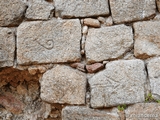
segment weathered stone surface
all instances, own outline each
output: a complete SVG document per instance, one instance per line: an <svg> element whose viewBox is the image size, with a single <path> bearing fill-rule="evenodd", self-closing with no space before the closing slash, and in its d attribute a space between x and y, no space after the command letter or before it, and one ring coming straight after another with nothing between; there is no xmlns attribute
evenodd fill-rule
<svg viewBox="0 0 160 120"><path fill-rule="evenodd" d="M53 19L49 21L43 21L25 22L21 24L18 28L17 33L17 60L18 64L40 63L48 63L55 62L53 63L62 62L69 62L78 61L81 59L80 50L81 29L80 21L76 19L72 20L65 20Z"/></svg>
<svg viewBox="0 0 160 120"><path fill-rule="evenodd" d="M111 11L114 23L130 22L134 21L141 20L148 18L154 15L155 15L156 9L155 0L110 0L110 3Z"/></svg>
<svg viewBox="0 0 160 120"><path fill-rule="evenodd" d="M156 0L158 9L159 13L160 11L160 0Z"/></svg>
<svg viewBox="0 0 160 120"><path fill-rule="evenodd" d="M121 61L116 61L110 62L106 64L106 69L96 74L91 78L90 77L89 82L91 90L91 106L94 108L107 107L116 106L120 104L131 104L139 102L143 102L145 100L144 95L144 86L146 81L146 77L145 68L143 61L139 60L119 60Z"/></svg>
<svg viewBox="0 0 160 120"><path fill-rule="evenodd" d="M160 37L159 33L160 29L160 21L143 21L145 22L140 22L134 23L133 27L134 27L135 34L135 38L134 53L137 58L140 58L144 59L149 57L154 56L160 55Z"/></svg>
<svg viewBox="0 0 160 120"><path fill-rule="evenodd" d="M99 20L91 18L85 18L84 20L84 24L91 27L100 27L100 23Z"/></svg>
<svg viewBox="0 0 160 120"><path fill-rule="evenodd" d="M0 67L13 66L14 57L15 47L15 37L14 33L11 29L7 28L4 28L0 27Z"/></svg>
<svg viewBox="0 0 160 120"><path fill-rule="evenodd" d="M105 27L98 29L89 29L88 34L86 39L86 43L85 46L87 62L89 63L100 62L104 60L116 58L120 57L122 55L127 51L133 46L133 37L132 30L130 27L123 25L118 25L110 27Z"/></svg>
<svg viewBox="0 0 160 120"><path fill-rule="evenodd" d="M104 68L104 65L101 63L95 63L91 65L86 65L86 68L89 73L93 73L98 71Z"/></svg>
<svg viewBox="0 0 160 120"><path fill-rule="evenodd" d="M0 0L0 26L16 25L20 23L18 22L21 21L23 15L26 9L26 5L20 0Z"/></svg>
<svg viewBox="0 0 160 120"><path fill-rule="evenodd" d="M86 84L86 75L83 73L77 70L75 70L67 66L59 65L57 65L57 66L50 70L45 73L44 74L40 83L41 83L41 96L42 100L46 101L50 103L60 103L77 104L85 104L85 100Z"/></svg>
<svg viewBox="0 0 160 120"><path fill-rule="evenodd" d="M109 13L109 11L108 0L84 0L86 1L82 0L54 0L55 4L56 11L59 15L60 16L65 18L68 17L70 18L75 17L86 17L102 15L108 15Z"/></svg>
<svg viewBox="0 0 160 120"><path fill-rule="evenodd" d="M106 26L110 26L113 25L113 20L111 16L107 17L109 18L106 18L105 24Z"/></svg>
<svg viewBox="0 0 160 120"><path fill-rule="evenodd" d="M160 100L160 57L157 58L156 58L149 60L149 61L147 65L148 73L150 82L151 90L152 95L154 99Z"/></svg>
<svg viewBox="0 0 160 120"><path fill-rule="evenodd" d="M72 67L84 72L87 71L85 69L85 65L82 63L74 63L70 65Z"/></svg>
<svg viewBox="0 0 160 120"><path fill-rule="evenodd" d="M6 93L5 95L0 95L0 105L4 106L7 110L15 114L17 114L21 113L24 107L24 104L16 98L10 93Z"/></svg>
<svg viewBox="0 0 160 120"><path fill-rule="evenodd" d="M53 14L51 11L55 10L54 9L53 5L48 3L49 2L41 1L35 1L31 3L28 8L26 12L25 17L29 19L44 20L45 20L49 19L51 12Z"/></svg>
<svg viewBox="0 0 160 120"><path fill-rule="evenodd" d="M121 120L118 114L118 110L115 108L110 109L106 110L96 110L81 106L69 106L65 107L62 111L62 119L65 120L78 120L76 119L81 120Z"/></svg>
<svg viewBox="0 0 160 120"><path fill-rule="evenodd" d="M156 103L137 103L139 104L135 104L130 106L125 110L126 120L159 120L160 116L160 104Z"/></svg>

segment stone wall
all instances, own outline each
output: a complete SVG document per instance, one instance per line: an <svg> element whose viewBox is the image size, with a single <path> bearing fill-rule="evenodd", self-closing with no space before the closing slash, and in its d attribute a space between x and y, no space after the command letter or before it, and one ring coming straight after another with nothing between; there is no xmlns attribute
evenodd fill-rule
<svg viewBox="0 0 160 120"><path fill-rule="evenodd" d="M160 120L160 43L160 0L69 0L0 0L0 120Z"/></svg>

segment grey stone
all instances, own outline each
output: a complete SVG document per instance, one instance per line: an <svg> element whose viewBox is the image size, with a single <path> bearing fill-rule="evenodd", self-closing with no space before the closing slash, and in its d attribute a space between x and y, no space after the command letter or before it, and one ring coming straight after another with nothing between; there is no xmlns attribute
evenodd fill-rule
<svg viewBox="0 0 160 120"><path fill-rule="evenodd" d="M118 114L118 110L115 108L104 110L96 110L92 109L82 106L68 106L64 108L63 107L62 114L62 120L121 120Z"/></svg>
<svg viewBox="0 0 160 120"><path fill-rule="evenodd" d="M137 103L139 104L135 104L130 106L125 110L126 120L159 120L160 116L160 104L156 103Z"/></svg>
<svg viewBox="0 0 160 120"><path fill-rule="evenodd" d="M111 11L114 23L133 22L131 21L143 20L147 18L151 18L150 17L155 15L156 11L156 9L155 0L110 0L110 3Z"/></svg>
<svg viewBox="0 0 160 120"><path fill-rule="evenodd" d="M124 25L115 25L117 26L105 27L98 29L89 29L88 34L86 40L85 47L87 62L89 63L100 62L109 59L113 59L117 58L121 56L130 49L133 45L133 37L132 28Z"/></svg>
<svg viewBox="0 0 160 120"><path fill-rule="evenodd" d="M57 65L57 66L48 71L44 73L41 82L40 80L41 88L41 96L42 100L46 101L50 103L59 103L76 104L85 104L85 100L86 84L86 77L85 73L83 73L70 67L61 65Z"/></svg>
<svg viewBox="0 0 160 120"><path fill-rule="evenodd" d="M133 24L134 29L135 33L135 38L134 53L137 58L139 58L143 59L148 58L153 56L157 56L160 55L160 37L159 33L160 29L160 21L145 21L141 22L138 22Z"/></svg>
<svg viewBox="0 0 160 120"><path fill-rule="evenodd" d="M9 26L18 25L21 20L23 16L27 6L20 0L0 0L0 26Z"/></svg>
<svg viewBox="0 0 160 120"><path fill-rule="evenodd" d="M26 12L25 17L29 19L44 20L50 19L49 18L53 12L52 12L54 9L53 5L47 2L43 1L38 1L40 2L36 1L34 2L32 2L29 6Z"/></svg>
<svg viewBox="0 0 160 120"><path fill-rule="evenodd" d="M157 58L156 58L149 60L147 66L149 78L150 82L151 90L152 95L154 99L160 100L160 57L159 57Z"/></svg>
<svg viewBox="0 0 160 120"><path fill-rule="evenodd" d="M139 60L118 60L120 61L115 61L107 63L106 66L105 70L96 74L91 78L90 77L89 81L91 92L91 107L95 108L108 107L116 106L122 104L131 104L139 102L144 102L145 98L144 96L145 92L144 91L144 87L146 83L146 76L145 67L143 61Z"/></svg>
<svg viewBox="0 0 160 120"><path fill-rule="evenodd" d="M92 16L107 15L109 14L109 11L108 0L54 0L55 4L56 12L60 16L64 18L81 17L88 17Z"/></svg>
<svg viewBox="0 0 160 120"><path fill-rule="evenodd" d="M8 28L4 28L0 27L0 67L14 66L13 65L15 50L15 34L13 30Z"/></svg>
<svg viewBox="0 0 160 120"><path fill-rule="evenodd" d="M51 19L53 20L45 21L41 21L25 22L21 24L18 28L17 33L17 60L18 64L42 63L46 63L71 62L75 62L81 60L80 49L81 31L81 27L79 19L69 20Z"/></svg>

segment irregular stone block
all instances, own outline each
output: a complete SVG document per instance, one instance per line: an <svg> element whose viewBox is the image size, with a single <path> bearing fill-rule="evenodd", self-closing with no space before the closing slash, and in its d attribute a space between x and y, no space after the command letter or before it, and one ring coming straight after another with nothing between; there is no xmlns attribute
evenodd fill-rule
<svg viewBox="0 0 160 120"><path fill-rule="evenodd" d="M43 74L42 80L40 81L41 87L41 96L42 100L46 101L50 103L59 103L76 104L85 104L85 100L86 84L86 77L85 73L83 73L70 67L61 65L58 65L55 67Z"/></svg>
<svg viewBox="0 0 160 120"><path fill-rule="evenodd" d="M109 11L108 0L54 0L55 4L56 11L58 15L64 18L81 17L88 17L92 16L107 15L109 14Z"/></svg>
<svg viewBox="0 0 160 120"><path fill-rule="evenodd" d="M8 28L4 28L0 27L0 67L13 66L15 47L15 36L14 32L10 29Z"/></svg>
<svg viewBox="0 0 160 120"><path fill-rule="evenodd" d="M138 22L133 24L134 29L135 33L135 38L134 53L137 58L145 59L146 58L154 56L160 55L160 37L159 33L160 29L160 21L146 21L142 22Z"/></svg>
<svg viewBox="0 0 160 120"><path fill-rule="evenodd" d="M149 78L150 82L151 90L152 95L154 99L160 100L160 57L159 57L157 58L156 58L149 60L147 66Z"/></svg>
<svg viewBox="0 0 160 120"><path fill-rule="evenodd" d="M110 109L106 110L96 110L81 106L68 106L64 108L63 107L62 114L62 119L65 120L78 120L76 119L81 120L121 120L119 115L118 114L118 110L115 108Z"/></svg>
<svg viewBox="0 0 160 120"><path fill-rule="evenodd" d="M147 18L151 18L150 17L155 15L156 11L156 9L155 0L110 0L110 3L111 11L114 23L132 22L134 21L143 20Z"/></svg>
<svg viewBox="0 0 160 120"><path fill-rule="evenodd" d="M35 1L31 3L28 8L26 12L25 17L29 19L44 20L50 19L49 18L51 13L54 14L50 11L53 11L54 8L52 4L47 3L49 2L42 1L44 2L40 1L38 2Z"/></svg>
<svg viewBox="0 0 160 120"><path fill-rule="evenodd" d="M104 68L104 65L101 63L95 63L91 65L86 65L86 70L87 68L88 73L93 73L98 71Z"/></svg>
<svg viewBox="0 0 160 120"><path fill-rule="evenodd" d="M92 27L100 27L100 24L99 20L91 18L85 18L84 20L84 24L89 26Z"/></svg>
<svg viewBox="0 0 160 120"><path fill-rule="evenodd" d="M160 104L156 103L137 103L139 104L135 104L130 106L125 110L126 120L159 120L160 116Z"/></svg>
<svg viewBox="0 0 160 120"><path fill-rule="evenodd" d="M0 0L0 26L7 26L11 25L12 26L14 25L18 25L22 18L27 6L20 0Z"/></svg>
<svg viewBox="0 0 160 120"><path fill-rule="evenodd" d="M133 46L133 39L132 28L124 25L115 25L117 26L105 27L98 29L89 29L88 34L86 40L85 48L87 61L89 63L100 62L104 60L110 59L114 59L119 57L121 56Z"/></svg>
<svg viewBox="0 0 160 120"><path fill-rule="evenodd" d="M145 98L144 96L145 92L144 91L144 87L146 80L146 76L145 67L143 61L139 60L118 60L120 61L115 61L107 63L106 66L105 70L102 71L96 74L91 78L90 77L89 82L91 90L91 106L94 108L109 107L116 106L122 104L131 104L139 102L144 102Z"/></svg>
<svg viewBox="0 0 160 120"><path fill-rule="evenodd" d="M21 24L18 28L17 33L17 60L18 64L42 63L47 63L72 62L78 61L81 59L80 50L81 31L81 27L80 22L78 19L70 20L65 20L53 19L49 21L43 21L25 22Z"/></svg>

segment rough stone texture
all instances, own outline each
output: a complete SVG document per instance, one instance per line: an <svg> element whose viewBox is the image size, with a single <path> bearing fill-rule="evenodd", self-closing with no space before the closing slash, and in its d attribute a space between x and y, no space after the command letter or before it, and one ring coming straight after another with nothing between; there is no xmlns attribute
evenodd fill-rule
<svg viewBox="0 0 160 120"><path fill-rule="evenodd" d="M100 23L99 20L91 18L85 18L84 20L84 24L91 27L100 27Z"/></svg>
<svg viewBox="0 0 160 120"><path fill-rule="evenodd" d="M156 103L137 103L139 104L132 105L130 106L125 110L126 120L159 120L160 116L160 104Z"/></svg>
<svg viewBox="0 0 160 120"><path fill-rule="evenodd" d="M154 56L160 55L160 34L159 36L160 26L159 21L146 21L142 22L138 22L133 24L134 29L135 33L135 38L134 53L137 58L141 58L143 59Z"/></svg>
<svg viewBox="0 0 160 120"><path fill-rule="evenodd" d="M65 107L62 111L62 119L65 120L121 120L118 114L118 110L116 108L105 110L96 110L81 106L69 106Z"/></svg>
<svg viewBox="0 0 160 120"><path fill-rule="evenodd" d="M86 68L89 73L93 73L98 71L104 68L104 65L101 63L95 63L91 65L86 65Z"/></svg>
<svg viewBox="0 0 160 120"><path fill-rule="evenodd" d="M156 58L149 60L149 61L147 65L148 73L150 82L151 90L152 95L154 99L160 100L160 57L157 58Z"/></svg>
<svg viewBox="0 0 160 120"><path fill-rule="evenodd" d="M60 103L77 104L85 104L85 100L86 84L86 75L83 73L79 71L73 69L67 66L59 65L57 65L57 66L43 74L43 76L41 82L41 96L42 100L46 101L50 103Z"/></svg>
<svg viewBox="0 0 160 120"><path fill-rule="evenodd" d="M18 25L21 20L26 9L26 5L20 0L0 0L0 26L9 26Z"/></svg>
<svg viewBox="0 0 160 120"><path fill-rule="evenodd" d="M159 13L160 11L160 0L156 0L158 9Z"/></svg>
<svg viewBox="0 0 160 120"><path fill-rule="evenodd" d="M79 70L85 72L85 65L82 63L74 63L70 65L70 66Z"/></svg>
<svg viewBox="0 0 160 120"><path fill-rule="evenodd" d="M155 15L156 9L155 0L110 0L110 3L111 11L114 23L133 22L131 21L143 20L147 18L149 18L154 15Z"/></svg>
<svg viewBox="0 0 160 120"><path fill-rule="evenodd" d="M15 35L12 29L6 28L4 28L0 27L0 67L14 66L13 65L14 58L15 46Z"/></svg>
<svg viewBox="0 0 160 120"><path fill-rule="evenodd" d="M50 19L49 18L53 12L52 12L54 8L53 5L48 3L49 2L41 1L36 1L32 3L31 3L28 8L26 12L25 17L29 19L44 20Z"/></svg>
<svg viewBox="0 0 160 120"><path fill-rule="evenodd" d="M91 90L91 106L94 108L107 107L116 106L120 104L131 104L139 102L144 102L145 98L144 97L144 88L146 80L145 66L144 65L143 61L139 60L122 60L118 61L114 61L106 64L106 69L103 71L96 74L91 78L90 77L89 82Z"/></svg>
<svg viewBox="0 0 160 120"><path fill-rule="evenodd" d="M86 37L86 42L85 46L87 62L89 63L100 62L104 60L117 58L124 54L127 51L132 47L133 43L133 37L132 30L130 27L123 25L115 25L117 26L98 28L100 29L89 29L87 39Z"/></svg>
<svg viewBox="0 0 160 120"><path fill-rule="evenodd" d="M80 50L81 29L80 21L76 19L72 20L65 20L53 19L49 21L43 21L25 22L21 24L18 28L17 35L17 60L18 64L40 63L50 63L55 62L53 63L62 62L69 62L78 61L81 59Z"/></svg>
<svg viewBox="0 0 160 120"><path fill-rule="evenodd" d="M60 16L64 18L81 17L86 17L102 15L108 15L109 13L109 11L108 0L54 0L55 4L55 9L57 13Z"/></svg>

